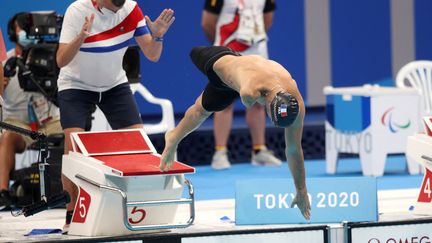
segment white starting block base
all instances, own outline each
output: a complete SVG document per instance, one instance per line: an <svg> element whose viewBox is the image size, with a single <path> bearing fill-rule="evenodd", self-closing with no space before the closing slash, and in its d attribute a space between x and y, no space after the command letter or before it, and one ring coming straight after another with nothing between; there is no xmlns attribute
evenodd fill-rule
<svg viewBox="0 0 432 243"><path fill-rule="evenodd" d="M127 201L131 202L143 202L163 200L175 200L181 198L184 187L184 175L178 175L132 176L126 177L121 177L104 173L109 172L107 168L102 168L104 165L97 161L89 162L87 158L80 154L76 153L70 153L63 161L63 170L66 176L73 181L79 190L79 194L69 234L75 235L96 236L103 236L121 235L137 233L126 227L124 223L123 199L122 194L116 191L101 188L91 182L101 185L116 188L126 193ZM178 205L158 205L160 206L138 207L136 206L127 208L127 219L131 226L160 225L167 225L172 224Z"/></svg>
<svg viewBox="0 0 432 243"><path fill-rule="evenodd" d="M415 208L415 213L419 215L425 215L432 216L432 173L432 116L427 116L423 118L425 133L420 133L409 136L407 142L406 155L407 159L415 162L424 167L424 171L425 171L422 183L420 187L418 196L417 200L417 204Z"/></svg>
<svg viewBox="0 0 432 243"><path fill-rule="evenodd" d="M76 151L63 156L63 164L62 168L63 174L67 177L77 186L79 194L76 203L68 234L86 236L109 236L135 234L142 230L156 230L186 227L192 223L194 218L193 191L191 184L184 177L184 173L193 173L194 169L176 161L169 172L163 172L159 171L160 155L153 153L154 149L145 133L139 129L131 130L100 132L78 133L72 135ZM179 204L188 204L190 208L190 215L181 222L173 222ZM186 186L189 190L189 198L180 198Z"/></svg>
<svg viewBox="0 0 432 243"><path fill-rule="evenodd" d="M432 171L427 168L425 168L425 173L423 179L422 184L419 190L416 207L415 208L415 212L417 215L432 216L432 190L431 186L432 180Z"/></svg>

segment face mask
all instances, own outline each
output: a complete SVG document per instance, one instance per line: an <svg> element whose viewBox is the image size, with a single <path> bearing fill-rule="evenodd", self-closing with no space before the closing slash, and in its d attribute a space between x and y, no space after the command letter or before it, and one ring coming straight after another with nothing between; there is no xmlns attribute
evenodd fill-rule
<svg viewBox="0 0 432 243"><path fill-rule="evenodd" d="M23 30L21 30L18 34L18 42L21 46L26 47L37 43L37 40L35 39L31 39L27 38L27 35L25 31Z"/></svg>

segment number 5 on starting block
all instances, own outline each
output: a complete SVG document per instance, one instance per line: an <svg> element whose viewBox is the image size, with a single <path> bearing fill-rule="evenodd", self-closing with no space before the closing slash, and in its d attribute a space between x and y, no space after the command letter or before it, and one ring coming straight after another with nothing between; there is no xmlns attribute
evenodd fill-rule
<svg viewBox="0 0 432 243"><path fill-rule="evenodd" d="M79 187L79 196L76 204L75 207L73 218L73 222L83 223L86 221L87 215L91 202L91 197L88 192L83 189L84 188Z"/></svg>

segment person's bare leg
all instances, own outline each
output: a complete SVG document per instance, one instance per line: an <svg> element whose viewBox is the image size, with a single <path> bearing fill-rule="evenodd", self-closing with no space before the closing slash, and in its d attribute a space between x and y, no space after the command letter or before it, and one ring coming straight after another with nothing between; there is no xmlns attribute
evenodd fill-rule
<svg viewBox="0 0 432 243"><path fill-rule="evenodd" d="M264 106L257 104L256 104L246 110L246 121L248 125L250 131L252 142L252 146L257 145L265 145L265 127L266 119Z"/></svg>
<svg viewBox="0 0 432 243"><path fill-rule="evenodd" d="M247 123L248 123L252 140L252 156L251 161L253 165L279 166L282 164L282 161L274 155L272 151L267 150L265 140L266 118L265 110L264 106L258 105L256 104L247 110L246 117Z"/></svg>
<svg viewBox="0 0 432 243"><path fill-rule="evenodd" d="M190 133L200 126L212 113L207 111L203 108L201 103L202 95L200 95L196 101L195 104L188 108L185 115L179 123L173 130L166 132L165 137L165 147L161 157L160 169L164 171L169 170L173 163L178 144L185 137Z"/></svg>
<svg viewBox="0 0 432 243"><path fill-rule="evenodd" d="M8 190L9 186L10 174L15 167L15 154L20 153L24 151L26 146L25 142L21 135L12 132L6 131L2 134L0 141L0 190Z"/></svg>
<svg viewBox="0 0 432 243"><path fill-rule="evenodd" d="M72 181L62 174L62 179L63 189L67 191L70 197L70 202L66 206L67 211L71 211L74 210L74 209L78 194L78 190L76 186ZM70 150L71 152L73 148L72 146L72 142L70 136L71 133L76 132L81 132L85 130L81 128L66 128L68 129L64 129L65 141L64 149L64 153L65 155L69 153Z"/></svg>
<svg viewBox="0 0 432 243"><path fill-rule="evenodd" d="M215 146L218 147L226 147L230 132L232 127L233 111L233 104L230 105L230 106L223 110L219 112L215 112L214 115L214 130Z"/></svg>

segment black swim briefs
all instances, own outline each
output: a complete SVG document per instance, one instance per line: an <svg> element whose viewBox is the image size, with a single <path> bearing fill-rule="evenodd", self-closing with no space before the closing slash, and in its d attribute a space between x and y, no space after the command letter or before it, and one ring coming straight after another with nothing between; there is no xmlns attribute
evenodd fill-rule
<svg viewBox="0 0 432 243"><path fill-rule="evenodd" d="M240 54L234 51L229 48L221 46L215 46L209 47L199 46L193 48L190 53L191 58L196 67L208 77L209 81L203 93L202 98L202 104L204 109L211 112L220 111L224 109L234 102L239 96L237 92L226 85L218 76L213 70L213 66L216 61L223 56L228 55L240 56Z"/></svg>

